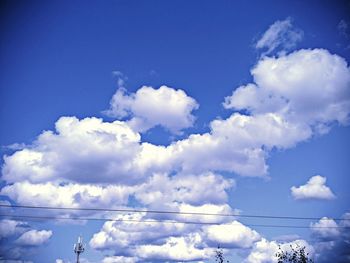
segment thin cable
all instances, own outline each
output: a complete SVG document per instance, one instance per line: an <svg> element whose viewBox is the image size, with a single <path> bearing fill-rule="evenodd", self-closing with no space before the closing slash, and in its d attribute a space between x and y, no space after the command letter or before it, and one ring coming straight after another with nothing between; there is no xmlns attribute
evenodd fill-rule
<svg viewBox="0 0 350 263"><path fill-rule="evenodd" d="M49 220L47 219L56 220L62 220L95 221L103 221L124 222L147 223L154 223L177 224L181 224L204 225L223 225L226 223L210 222L199 222L187 221L179 222L181 221L149 220L123 219L103 218L96 218L86 217L88 218L80 217L69 217L71 218L66 217L46 216L17 215L1 214L0 213L0 217L18 218L33 219L38 219ZM252 227L258 227L281 228L311 228L308 226L283 225L276 225L254 224L245 224L245 226ZM350 227L344 227L338 226L336 227L314 227L312 228L325 229L350 229ZM238 224L236 224L231 226L242 226Z"/></svg>
<svg viewBox="0 0 350 263"><path fill-rule="evenodd" d="M235 217L255 218L278 219L306 220L325 220L346 221L350 219L338 218L329 218L307 217L285 216L258 215L244 215L236 214L230 213L232 214L213 213L193 212L187 212L156 210L127 209L119 209L97 208L84 208L62 207L39 206L19 205L12 205L0 204L0 207L13 208L22 208L35 209L58 210L63 210L86 211L90 211L113 212L142 213L168 214L188 215L209 216Z"/></svg>

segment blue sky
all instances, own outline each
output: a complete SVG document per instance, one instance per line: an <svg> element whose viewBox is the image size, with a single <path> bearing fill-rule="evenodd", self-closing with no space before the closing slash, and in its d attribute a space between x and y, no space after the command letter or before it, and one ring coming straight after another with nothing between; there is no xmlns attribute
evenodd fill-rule
<svg viewBox="0 0 350 263"><path fill-rule="evenodd" d="M74 262L73 245L79 234L87 242L83 262L214 262L213 252L218 245L223 246L226 257L236 262L274 262L274 254L280 243L284 247L297 243L305 246L317 262L325 262L336 254L340 262L350 262L345 253L349 232L335 227L348 227L349 221L331 220L350 217L349 199L350 111L350 26L348 1L43 1L3 1L0 15L2 38L0 45L0 91L1 103L0 120L1 170L0 195L1 204L84 208L145 209L184 212L237 213L244 215L266 215L325 218L321 220L289 220L183 216L168 215L164 217L149 213L126 213L38 210L1 208L2 214L62 217L87 217L129 220L173 220L218 223L214 225L190 225L159 223L105 222L19 219L2 217L0 222L1 262ZM306 228L272 228L253 226L259 224L305 226Z"/></svg>

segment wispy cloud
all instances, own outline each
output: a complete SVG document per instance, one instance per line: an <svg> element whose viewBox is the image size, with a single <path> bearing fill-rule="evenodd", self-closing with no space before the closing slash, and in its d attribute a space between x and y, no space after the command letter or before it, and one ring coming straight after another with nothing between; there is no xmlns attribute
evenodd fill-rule
<svg viewBox="0 0 350 263"><path fill-rule="evenodd" d="M341 20L338 24L337 28L340 35L341 35L346 38L350 37L349 36L349 27L348 23L344 20Z"/></svg>
<svg viewBox="0 0 350 263"><path fill-rule="evenodd" d="M303 30L296 28L292 25L292 18L288 18L284 20L279 20L272 24L256 43L256 49L263 50L262 55L267 55L277 51L283 53L295 47L297 43L301 41L303 37Z"/></svg>

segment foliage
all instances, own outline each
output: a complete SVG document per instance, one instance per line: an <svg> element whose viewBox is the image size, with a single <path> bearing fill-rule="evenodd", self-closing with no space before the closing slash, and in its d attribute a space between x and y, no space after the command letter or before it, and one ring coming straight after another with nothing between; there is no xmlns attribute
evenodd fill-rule
<svg viewBox="0 0 350 263"><path fill-rule="evenodd" d="M227 259L226 262L224 257L222 247L221 249L219 245L217 249L215 252L216 253L215 257L215 261L219 263L225 263L223 262L229 263L229 262Z"/></svg>
<svg viewBox="0 0 350 263"><path fill-rule="evenodd" d="M309 253L306 253L305 250L305 245L304 247L300 247L298 244L294 247L291 245L290 244L291 250L289 251L283 251L280 246L279 249L279 250L276 254L276 256L278 260L277 262L280 263L314 263L314 261L313 260L309 258Z"/></svg>

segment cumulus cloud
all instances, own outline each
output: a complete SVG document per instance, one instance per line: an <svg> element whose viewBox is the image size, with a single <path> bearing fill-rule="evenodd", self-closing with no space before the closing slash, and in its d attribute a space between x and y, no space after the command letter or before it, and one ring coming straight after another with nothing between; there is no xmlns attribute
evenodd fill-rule
<svg viewBox="0 0 350 263"><path fill-rule="evenodd" d="M124 88L119 88L113 96L110 105L110 109L105 112L108 116L119 118L132 117L128 122L133 129L142 132L158 125L162 126L170 131L174 133L179 133L181 130L192 126L195 119L191 112L199 107L194 99L190 97L181 89L176 90L166 86L161 86L158 90L151 87L143 86L134 93L128 95Z"/></svg>
<svg viewBox="0 0 350 263"><path fill-rule="evenodd" d="M113 248L115 250L126 249L139 244L148 244L156 241L171 235L181 235L185 228L191 227L184 224L173 224L164 222L162 223L144 222L140 224L138 221L142 221L146 215L146 213L133 213L135 214L116 215L114 219L120 221L107 221L103 226L101 230L93 236L89 243L91 247L95 249L104 250Z"/></svg>
<svg viewBox="0 0 350 263"><path fill-rule="evenodd" d="M321 133L327 131L329 124L335 122L345 125L349 123L350 103L350 70L345 60L337 55L330 54L327 50L321 49L315 49L311 50L302 50L296 51L288 55L277 58L265 58L259 61L257 65L252 69L252 73L255 83L240 87L233 92L232 96L226 97L224 107L230 109L243 110L247 110L254 115L259 115L269 113L273 113L281 117L291 125L301 129L311 130ZM300 141L305 139L305 135L300 137Z"/></svg>
<svg viewBox="0 0 350 263"><path fill-rule="evenodd" d="M75 208L84 207L115 207L127 204L129 195L132 191L132 187L113 185L102 186L87 184L71 184L61 185L52 183L34 184L25 181L23 182L18 182L14 184L6 186L1 190L1 194L6 195L18 203L31 205L42 206L49 204L50 206L59 207L71 207Z"/></svg>
<svg viewBox="0 0 350 263"><path fill-rule="evenodd" d="M159 124L175 134L192 125L194 120L192 111L198 107L197 103L183 91L170 88L164 86L158 89L143 87L130 95L123 89L124 81L118 84L120 88L113 97L108 114L125 120L108 122L97 118L62 117L56 123L55 131L43 131L34 142L4 157L2 172L5 184L0 193L19 204L48 205L58 207L107 207L111 208L126 207L131 204L142 209L167 210L179 212L237 213L228 203L227 191L235 186L235 181L221 176L219 172L227 172L247 176L268 176L267 158L271 149L287 149L320 134L324 134L335 124L347 125L349 121L350 103L349 87L350 79L349 69L346 60L323 49L301 50L274 58L262 58L252 70L254 82L238 88L225 100L224 108L236 110L229 118L212 120L206 133L193 134L167 145L155 145L141 140L141 132ZM139 213L131 215L112 215L121 222L106 222L90 241L90 245L93 249L112 251L114 255L105 258L105 262L131 261L194 261L205 260L212 255L213 249L219 242L225 247L246 249L254 246L248 262L262 262L269 259L270 254L279 243L262 239L257 232L231 218L215 216L169 215ZM316 195L330 198L335 196L320 178L294 190L305 195L305 186L318 187ZM150 223L137 224L132 220L160 220L158 219L212 223L217 222L217 226L208 226L184 224ZM21 240L30 240L31 234L26 234ZM32 243L41 242L39 238L32 238ZM65 212L68 216L80 212Z"/></svg>
<svg viewBox="0 0 350 263"><path fill-rule="evenodd" d="M153 220L153 216L151 217L145 213L139 213L130 215L116 215L117 221L109 221L104 224L100 231L93 236L89 243L92 248L99 250L106 250L113 249L117 255L121 254L126 257L132 257L135 262L152 260L189 261L205 260L212 256L214 251L218 244L223 247L232 248L251 248L254 242L260 239L260 235L255 231L245 226L238 221L226 220L211 226L203 225L178 223L174 224L167 220L155 223L150 222L136 223L142 219Z"/></svg>
<svg viewBox="0 0 350 263"><path fill-rule="evenodd" d="M268 172L266 161L269 149L275 148L289 148L318 134L324 134L336 123L345 125L349 123L350 103L350 72L345 59L321 49L301 50L276 58L262 58L252 70L254 82L240 87L233 92L232 96L225 97L224 108L247 111L249 115L234 113L226 119L213 120L210 124L210 131L202 134L191 134L186 138L165 146L142 142L140 134L132 129L130 121L105 122L96 118L87 118L80 120L74 117L62 117L56 122L56 132L44 131L33 144L4 158L3 179L12 182L28 180L34 183L53 181L62 181L88 183L103 182L127 184L144 181L154 173L164 173L181 172L189 174L198 174L210 171L219 171L231 172L246 176L266 176ZM191 101L182 91L165 88L157 90L146 88L136 92L134 96L124 95L136 102L137 93L147 93L140 100L155 92L157 99L167 101L167 96L181 98L173 105L180 105L182 109L189 109L183 101ZM165 110L155 109L159 114L163 114Z"/></svg>
<svg viewBox="0 0 350 263"><path fill-rule="evenodd" d="M102 263L133 263L137 262L137 258L133 257L116 256L112 256L110 257L105 257L102 261Z"/></svg>
<svg viewBox="0 0 350 263"><path fill-rule="evenodd" d="M297 199L317 199L330 200L335 198L335 196L329 187L325 185L326 181L326 177L323 177L319 175L318 175L311 177L305 185L302 185L298 187L295 186L291 187L291 192L294 198Z"/></svg>
<svg viewBox="0 0 350 263"><path fill-rule="evenodd" d="M303 31L293 26L291 18L288 18L284 20L279 20L272 24L268 29L257 42L255 47L258 49L262 49L267 50L262 54L266 55L269 54L278 49L285 52L295 47L297 43L301 41L303 37Z"/></svg>
<svg viewBox="0 0 350 263"><path fill-rule="evenodd" d="M117 121L108 123L96 118L87 118L80 120L74 117L61 117L56 123L56 132L48 131L44 131L37 139L32 146L16 152L13 155L4 157L5 164L2 170L2 178L9 182L25 181L26 180L34 183L60 180L60 182L69 181L92 182L114 181L128 183L138 179L139 174L130 173L130 168L134 157L139 147L140 135L132 130L129 126L122 122Z"/></svg>
<svg viewBox="0 0 350 263"><path fill-rule="evenodd" d="M325 217L324 217L319 220L319 221L315 223L311 223L310 226L312 233L315 237L320 239L323 240L333 240L339 236L340 232L338 228L337 229L338 225L333 219Z"/></svg>
<svg viewBox="0 0 350 263"><path fill-rule="evenodd" d="M41 245L47 242L52 235L52 231L42 230L38 230L34 229L26 222L6 219L2 219L0 222L0 262L31 262L26 260L28 255L32 255L36 253L36 248Z"/></svg>
<svg viewBox="0 0 350 263"><path fill-rule="evenodd" d="M1 220L0 221L0 241L2 238L6 238L23 232L28 228L28 225L24 222L13 220L7 219L3 219Z"/></svg>
<svg viewBox="0 0 350 263"><path fill-rule="evenodd" d="M168 175L160 174L156 174L150 178L148 182L142 184L135 194L136 199L142 203L148 205L159 205L173 202L194 205L200 205L208 203L215 204L221 204L226 202L228 197L227 196L226 190L230 188L234 185L234 181L229 179L225 179L221 176L211 173L196 175L182 175L180 174L170 178Z"/></svg>
<svg viewBox="0 0 350 263"><path fill-rule="evenodd" d="M150 245L144 245L140 246L136 249L136 253L143 259L147 260L151 259L156 260L160 260L183 261L196 261L211 258L214 252L212 248L202 248L200 247L202 240L201 235L197 234L191 234L183 237L170 237L166 239L165 243L158 245L154 244Z"/></svg>
<svg viewBox="0 0 350 263"><path fill-rule="evenodd" d="M208 239L213 244L214 248L217 243L222 247L227 248L225 247L232 248L250 248L254 243L260 239L260 235L255 231L237 221L232 221L232 222L224 224L205 227L205 234Z"/></svg>
<svg viewBox="0 0 350 263"><path fill-rule="evenodd" d="M275 241L269 241L264 238L254 244L253 248L247 258L242 262L247 263L258 263L273 262L277 262L276 254L280 246L283 251L291 251L291 246L295 247L296 246L305 247L305 252L309 254L312 259L314 252L314 248L306 241L301 239L299 240L295 240L291 242L283 243L279 243Z"/></svg>
<svg viewBox="0 0 350 263"><path fill-rule="evenodd" d="M48 241L52 235L52 231L43 230L37 231L39 230L29 230L21 235L16 241L17 244L24 246L39 246L47 242L49 242Z"/></svg>
<svg viewBox="0 0 350 263"><path fill-rule="evenodd" d="M50 183L52 182L36 184L25 181L8 185L1 189L0 194L8 196L18 204L41 206L65 207L80 208L125 208L128 204L130 198L132 197L141 205L157 210L161 209L182 212L190 211L218 213L235 213L226 203L228 199L226 191L234 186L234 181L212 173L198 175L179 175L171 176L163 174L156 174L150 177L146 182L133 185L107 184L84 184L70 183L66 184ZM102 212L96 211L78 211L55 210L47 212L68 216L89 215ZM223 219L213 216L203 218L206 220L214 221ZM181 214L176 217L181 220ZM196 217L197 221L201 217Z"/></svg>
<svg viewBox="0 0 350 263"><path fill-rule="evenodd" d="M310 225L310 226L315 243L314 245L316 253L315 253L317 262L324 263L334 261L335 254L338 262L348 262L350 258L350 229L349 231L350 223L350 213L346 213L342 216L342 220L337 224L332 218L323 218L317 222ZM339 226L339 229L334 228ZM331 228L324 228L329 227Z"/></svg>

